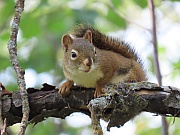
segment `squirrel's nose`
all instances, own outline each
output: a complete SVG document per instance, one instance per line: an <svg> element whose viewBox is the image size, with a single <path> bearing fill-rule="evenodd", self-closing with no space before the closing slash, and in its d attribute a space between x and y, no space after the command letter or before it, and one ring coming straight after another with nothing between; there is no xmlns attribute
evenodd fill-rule
<svg viewBox="0 0 180 135"><path fill-rule="evenodd" d="M84 65L85 65L89 67L92 65L92 61L91 58L87 58L83 61Z"/></svg>

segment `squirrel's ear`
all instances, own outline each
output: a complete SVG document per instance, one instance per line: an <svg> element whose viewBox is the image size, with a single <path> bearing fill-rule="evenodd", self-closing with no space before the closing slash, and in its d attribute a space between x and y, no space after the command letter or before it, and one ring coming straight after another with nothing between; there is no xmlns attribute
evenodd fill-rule
<svg viewBox="0 0 180 135"><path fill-rule="evenodd" d="M62 39L63 49L67 50L66 51L67 53L68 47L68 46L72 44L73 40L69 34L67 34L63 36Z"/></svg>
<svg viewBox="0 0 180 135"><path fill-rule="evenodd" d="M91 43L92 43L92 32L89 30L87 30L84 35L83 38L87 40Z"/></svg>

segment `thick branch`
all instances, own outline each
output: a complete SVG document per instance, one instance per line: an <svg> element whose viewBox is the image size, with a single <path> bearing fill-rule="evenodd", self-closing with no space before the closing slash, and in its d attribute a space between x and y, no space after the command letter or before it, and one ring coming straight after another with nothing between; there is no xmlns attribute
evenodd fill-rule
<svg viewBox="0 0 180 135"><path fill-rule="evenodd" d="M90 112L89 109L96 113L94 117L100 119L109 120L108 130L113 126L121 126L129 120L138 114L143 111L150 112L162 115L174 116L175 117L180 117L180 90L176 88L172 87L160 87L152 83L145 82L141 83L135 83L129 84L123 83L116 85L107 86L107 94L99 98L93 99L94 89L90 89L75 87L71 88L71 93L67 98L63 98L58 94L58 90L53 86L45 84L41 90L30 88L28 90L29 95L30 110L29 121L32 123L37 123L43 120L47 117L56 117L64 119L65 117L74 112L82 112L90 116ZM7 118L7 126L20 122L22 115L21 111L22 105L20 96L19 92L17 92L12 94L12 96L6 95L3 96L3 118ZM89 110L87 107L88 104Z"/></svg>

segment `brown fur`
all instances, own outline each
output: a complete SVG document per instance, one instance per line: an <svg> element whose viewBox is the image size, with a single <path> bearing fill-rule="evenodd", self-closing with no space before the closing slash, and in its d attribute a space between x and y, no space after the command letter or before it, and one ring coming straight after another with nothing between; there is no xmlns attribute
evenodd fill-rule
<svg viewBox="0 0 180 135"><path fill-rule="evenodd" d="M139 56L138 58L136 51L127 43L121 40L111 37L107 36L104 34L103 34L89 25L87 24L79 24L81 25L76 25L72 31L71 30L72 35L75 35L77 37L83 37L87 30L90 30L92 33L92 39L93 45L100 49L103 49L113 51L120 54L125 57L128 58L133 59L137 61L139 60Z"/></svg>
<svg viewBox="0 0 180 135"><path fill-rule="evenodd" d="M59 87L59 93L64 96L68 93L74 82L82 86L88 87L92 87L97 88L93 97L97 97L103 94L105 85L113 83L124 82L137 82L146 80L146 76L143 67L139 58L136 52L128 45L121 41L106 36L88 25L79 25L74 28L74 32L71 33L76 36L73 40L69 34L63 36L62 41L63 46L64 50L64 57L63 70L66 77L67 81ZM72 59L72 53L76 54Z"/></svg>

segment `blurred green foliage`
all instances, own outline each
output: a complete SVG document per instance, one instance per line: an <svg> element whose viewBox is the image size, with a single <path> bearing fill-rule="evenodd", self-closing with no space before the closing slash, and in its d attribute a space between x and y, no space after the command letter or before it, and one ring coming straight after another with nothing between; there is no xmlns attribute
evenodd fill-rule
<svg viewBox="0 0 180 135"><path fill-rule="evenodd" d="M107 0L102 0L98 1L94 0L46 0L35 0L29 1L25 0L25 9L22 15L18 37L18 57L22 67L25 69L33 69L37 74L37 78L40 73L47 73L52 77L52 81L55 85L59 85L59 82L64 79L61 66L62 56L61 45L60 43L62 35L68 32L75 24L82 23L88 23L98 28L103 32L110 32L119 30L124 31L129 27L130 23L126 20L115 13L108 5L111 1ZM15 74L12 68L9 60L9 56L7 48L7 43L9 39L11 21L14 14L14 7L15 3L14 0L0 0L0 41L1 45L0 60L0 80L9 90L17 90L16 79ZM38 123L34 128L30 125L27 131L27 135L54 135L64 133L70 135L79 135L85 127L79 128L70 127L63 119L59 124L55 123L53 119L49 119L44 122ZM148 9L147 0L141 0L127 1L125 0L112 0L114 7L125 16L133 21L133 16L139 16L136 14ZM148 128L146 120L140 127L137 123L142 123L137 121L136 133L137 135L160 134L160 127L154 128ZM173 72L172 78L176 78L180 73L180 60L178 59L170 62ZM154 76L153 56L151 54L147 56L147 60L150 63L148 68ZM179 125L180 121L177 120L173 126L174 130L171 131L171 135L175 135L180 134ZM163 56L167 53L167 49L163 45L159 47L159 55ZM161 0L155 2L158 6L162 4ZM180 0L172 0L168 3L178 2ZM136 12L130 13L130 9L136 10ZM36 85L31 87L41 86L41 84L36 83ZM140 25L144 23L141 21Z"/></svg>
<svg viewBox="0 0 180 135"><path fill-rule="evenodd" d="M72 127L71 128L65 120L61 120L61 122L60 119L49 118L48 121L45 121L38 124L33 127L33 125L29 125L28 129L26 133L28 135L37 135L35 134L40 135L58 135L59 133L73 135L77 135L81 134L81 133L85 127L83 126L79 128ZM60 122L56 122L54 121L60 121ZM52 130L49 130L50 129ZM59 132L60 131L62 132Z"/></svg>

